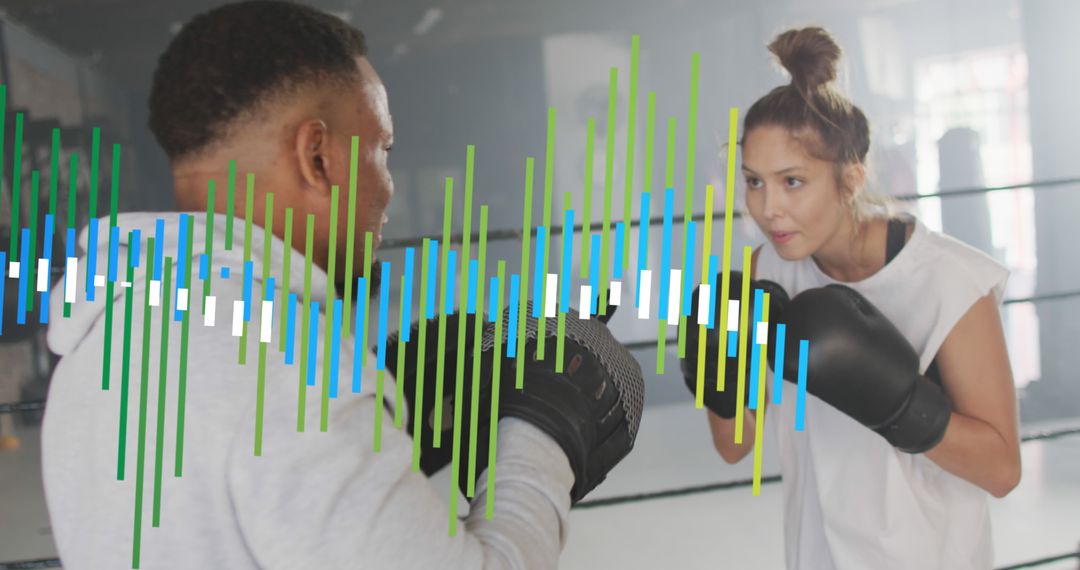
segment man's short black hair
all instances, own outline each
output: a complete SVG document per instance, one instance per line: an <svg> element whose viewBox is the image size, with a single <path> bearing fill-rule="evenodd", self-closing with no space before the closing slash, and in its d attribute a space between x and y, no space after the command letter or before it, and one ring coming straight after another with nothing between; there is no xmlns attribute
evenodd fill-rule
<svg viewBox="0 0 1080 570"><path fill-rule="evenodd" d="M366 54L366 42L362 33L339 19L310 7L282 1L257 0L223 6L197 16L184 26L159 59L150 94L149 127L169 157L174 160L195 153L218 139L233 120L254 109L264 99L320 80L347 80L357 78L359 73L354 57Z"/></svg>

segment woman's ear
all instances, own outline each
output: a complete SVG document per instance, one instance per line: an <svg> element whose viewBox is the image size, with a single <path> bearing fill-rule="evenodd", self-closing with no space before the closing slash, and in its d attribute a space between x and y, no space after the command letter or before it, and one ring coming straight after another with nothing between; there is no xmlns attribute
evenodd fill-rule
<svg viewBox="0 0 1080 570"><path fill-rule="evenodd" d="M850 204L854 202L857 194L863 190L866 182L866 171L864 165L860 163L850 163L842 166L841 181L842 191L846 201Z"/></svg>
<svg viewBox="0 0 1080 570"><path fill-rule="evenodd" d="M329 195L330 189L330 153L328 128L325 122L319 119L310 119L301 123L297 129L294 150L300 176L306 187L321 190Z"/></svg>

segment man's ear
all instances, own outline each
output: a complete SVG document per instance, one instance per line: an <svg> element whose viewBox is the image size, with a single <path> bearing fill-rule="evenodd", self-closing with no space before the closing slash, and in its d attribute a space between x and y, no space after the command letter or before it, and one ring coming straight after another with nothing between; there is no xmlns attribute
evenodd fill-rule
<svg viewBox="0 0 1080 570"><path fill-rule="evenodd" d="M331 165L328 128L325 122L319 119L311 119L302 122L296 131L295 146L295 154L299 167L300 176L307 187L322 190L329 195L331 182L329 174Z"/></svg>

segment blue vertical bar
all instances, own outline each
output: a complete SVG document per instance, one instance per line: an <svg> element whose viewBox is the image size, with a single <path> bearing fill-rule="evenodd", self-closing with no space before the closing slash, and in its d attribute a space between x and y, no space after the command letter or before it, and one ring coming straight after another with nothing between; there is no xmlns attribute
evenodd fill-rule
<svg viewBox="0 0 1080 570"><path fill-rule="evenodd" d="M782 398L782 383L784 359L786 324L780 323L776 325L776 337L774 350L775 356L775 363L773 368L774 374L774 378L773 403L777 405L781 404Z"/></svg>
<svg viewBox="0 0 1080 570"><path fill-rule="evenodd" d="M341 334L342 312L343 303L342 299L335 299L333 308L331 362L330 378L329 397L337 399L338 395L340 357L340 346Z"/></svg>
<svg viewBox="0 0 1080 570"><path fill-rule="evenodd" d="M544 257L546 245L546 227L540 226L537 230L537 244L534 273L533 304L532 316L538 319L541 315L544 296L543 289L546 279L546 267L544 267Z"/></svg>
<svg viewBox="0 0 1080 570"><path fill-rule="evenodd" d="M152 279L160 282L162 278L163 249L165 228L163 219L157 218L155 226L155 252L153 274Z"/></svg>
<svg viewBox="0 0 1080 570"><path fill-rule="evenodd" d="M498 317L497 312L498 312L497 303L497 294L501 285L497 276L490 277L489 293L488 322L494 323Z"/></svg>
<svg viewBox="0 0 1080 570"><path fill-rule="evenodd" d="M87 251L88 255L86 273L86 291L87 301L94 301L95 297L94 276L96 272L97 265L98 233L98 225L99 221L97 218L89 220L89 230Z"/></svg>
<svg viewBox="0 0 1080 570"><path fill-rule="evenodd" d="M507 357L512 358L516 356L516 348L519 298L520 278L518 274L512 274L510 278L509 313L507 337Z"/></svg>
<svg viewBox="0 0 1080 570"><path fill-rule="evenodd" d="M76 232L74 228L67 228L66 253L66 257L75 257L75 250ZM66 265L66 259L65 261L65 267Z"/></svg>
<svg viewBox="0 0 1080 570"><path fill-rule="evenodd" d="M710 285L709 312L707 328L711 329L715 328L717 288L717 269L718 259L716 255L711 255L709 259L709 274L708 281Z"/></svg>
<svg viewBox="0 0 1080 570"><path fill-rule="evenodd" d="M29 251L30 233L29 228L23 228L21 234L21 255L19 281L19 286L17 300L17 317L16 322L21 325L26 323L27 291L27 284L29 275L28 266L30 262L29 257Z"/></svg>
<svg viewBox="0 0 1080 570"><path fill-rule="evenodd" d="M362 368L360 364L360 359L361 351L366 349L361 344L362 334L358 333L354 335L354 353L352 365L353 369L352 392L358 394L361 390L361 376ZM354 323L363 323L366 314L367 302L356 302ZM357 278L356 291L365 291L366 279L362 276Z"/></svg>
<svg viewBox="0 0 1080 570"><path fill-rule="evenodd" d="M0 303L2 303L4 298L4 293L5 283L7 279L7 256L6 252L0 252ZM2 338L3 332L3 319L5 311L0 311L0 338ZM71 246L71 242L69 240L69 246Z"/></svg>
<svg viewBox="0 0 1080 570"><path fill-rule="evenodd" d="M641 196L640 223L638 234L638 260L636 277L635 282L635 307L640 307L641 272L647 268L648 247L650 220L650 192L643 192Z"/></svg>
<svg viewBox="0 0 1080 570"><path fill-rule="evenodd" d="M132 230L133 234L132 239L132 243L128 246L132 248L131 261L132 267L139 267L139 262L141 247L141 230L135 229L137 230ZM73 237L70 239L74 240L74 230L69 230L70 234ZM71 256L74 256L73 248L72 250Z"/></svg>
<svg viewBox="0 0 1080 570"><path fill-rule="evenodd" d="M308 346L309 352L307 361L308 365L307 376L307 386L315 386L316 367L318 335L319 305L319 301L312 301L309 316L309 339Z"/></svg>
<svg viewBox="0 0 1080 570"><path fill-rule="evenodd" d="M476 313L476 307L478 268L478 259L470 259L468 266L468 282L466 313L471 315Z"/></svg>
<svg viewBox="0 0 1080 570"><path fill-rule="evenodd" d="M663 225L662 244L662 255L658 312L661 320L665 320L669 302L668 297L669 293L670 277L671 237L672 232L674 192L674 188L667 188L665 192Z"/></svg>
<svg viewBox="0 0 1080 570"><path fill-rule="evenodd" d="M245 323L250 321L253 272L253 261L249 260L244 262L243 289L244 319Z"/></svg>
<svg viewBox="0 0 1080 570"><path fill-rule="evenodd" d="M51 274L53 243L52 245L54 223L52 214L46 214L45 221L45 229L43 253L47 268L43 275L46 283L45 289L42 293L39 321L40 324L48 324L49 316L49 307L51 284Z"/></svg>
<svg viewBox="0 0 1080 570"><path fill-rule="evenodd" d="M177 269L176 278L174 285L174 298L178 298L179 294L179 290L185 288L187 267L186 258L188 234L188 214L182 214L178 217L180 221L178 246L176 260ZM178 322L182 320L182 312L176 303L174 310L174 321ZM249 320L250 315L250 311L246 306L245 311L245 320Z"/></svg>
<svg viewBox="0 0 1080 570"><path fill-rule="evenodd" d="M220 269L220 277L224 280L226 280L230 278L230 276L231 272L229 267L227 266L222 266Z"/></svg>
<svg viewBox="0 0 1080 570"><path fill-rule="evenodd" d="M199 255L199 262L200 266L199 271L199 280L205 281L209 274L209 257L204 253Z"/></svg>
<svg viewBox="0 0 1080 570"><path fill-rule="evenodd" d="M436 304L436 296L437 266L438 250L439 244L437 240L431 240L429 254L427 271L428 281L426 311L425 318L430 319L435 318Z"/></svg>
<svg viewBox="0 0 1080 570"><path fill-rule="evenodd" d="M687 316L691 315L692 293L696 280L693 279L695 264L696 224L692 219L687 223L686 230L686 238L687 242L684 245L684 259L682 277L683 284L682 303L682 315Z"/></svg>
<svg viewBox="0 0 1080 570"><path fill-rule="evenodd" d="M443 302L445 309L444 313L448 315L455 313L455 286L456 280L454 276L456 273L456 250L449 250L448 254L446 279L443 284L443 294L444 292Z"/></svg>
<svg viewBox="0 0 1080 570"><path fill-rule="evenodd" d="M614 251L619 252L623 250L623 242L625 238L624 233L624 222L617 222L615 228L615 247ZM613 279L618 280L622 279L623 269L622 256L616 254L614 258Z"/></svg>
<svg viewBox="0 0 1080 570"><path fill-rule="evenodd" d="M750 394L748 409L757 410L757 400L759 368L761 362L757 323L761 321L762 316L763 294L763 290L759 289L754 289L754 303L753 320L747 332L751 343Z"/></svg>
<svg viewBox="0 0 1080 570"><path fill-rule="evenodd" d="M285 364L293 364L295 344L295 327L296 313L297 297L295 293L290 293L288 297L287 316L286 350L285 355Z"/></svg>
<svg viewBox="0 0 1080 570"><path fill-rule="evenodd" d="M799 360L797 386L796 430L803 431L805 427L805 408L808 341L806 340L800 340L799 353Z"/></svg>
<svg viewBox="0 0 1080 570"><path fill-rule="evenodd" d="M109 236L109 257L107 261L107 278L109 282L115 283L117 279L118 260L119 256L118 250L119 244L119 227L115 226L111 226Z"/></svg>
<svg viewBox="0 0 1080 570"><path fill-rule="evenodd" d="M276 310L276 308L273 303L273 296L275 289L275 277L268 277L266 284L265 291L265 300L271 302L271 313L269 318L274 321L274 317Z"/></svg>
<svg viewBox="0 0 1080 570"><path fill-rule="evenodd" d="M411 315L413 284L414 248L407 248L406 252L404 273L405 285L402 292L401 310L401 340L409 343L411 334Z"/></svg>
<svg viewBox="0 0 1080 570"><path fill-rule="evenodd" d="M737 354L739 338L738 331L728 331L727 351L727 358L736 358ZM724 326L726 327L726 322Z"/></svg>
<svg viewBox="0 0 1080 570"><path fill-rule="evenodd" d="M385 370L385 358L387 334L387 318L390 287L380 287L379 312L377 351L376 370ZM382 262L382 267L381 278L385 279L385 283L392 283L391 277L391 266L390 262Z"/></svg>
<svg viewBox="0 0 1080 570"><path fill-rule="evenodd" d="M592 296L588 312L589 316L598 314L599 286L600 255L592 255L590 259L590 269L589 280ZM591 251L600 251L600 233L595 233L591 235Z"/></svg>
<svg viewBox="0 0 1080 570"><path fill-rule="evenodd" d="M566 211L565 218L562 248L563 257L559 280L560 293L559 304L559 312L566 313L569 309L569 300L572 281L573 277L571 269L571 264L573 251L574 233L574 211L571 209ZM621 251L621 245L617 245L615 251Z"/></svg>

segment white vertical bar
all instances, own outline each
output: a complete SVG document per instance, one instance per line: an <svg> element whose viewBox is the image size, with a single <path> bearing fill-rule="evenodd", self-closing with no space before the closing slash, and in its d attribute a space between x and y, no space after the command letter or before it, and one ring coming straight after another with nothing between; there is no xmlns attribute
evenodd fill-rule
<svg viewBox="0 0 1080 570"><path fill-rule="evenodd" d="M11 261L9 264L8 276L12 279L18 279L20 274L20 263L16 261Z"/></svg>
<svg viewBox="0 0 1080 570"><path fill-rule="evenodd" d="M269 300L262 300L262 306L261 329L261 342L266 343L271 342L271 335L273 319L273 302Z"/></svg>
<svg viewBox="0 0 1080 570"><path fill-rule="evenodd" d="M150 289L149 293L150 299L150 306L156 307L160 305L161 297L161 282L157 280L152 280L150 284Z"/></svg>
<svg viewBox="0 0 1080 570"><path fill-rule="evenodd" d="M609 294L609 305L614 306L619 306L621 302L621 288L622 282L617 280L610 281Z"/></svg>
<svg viewBox="0 0 1080 570"><path fill-rule="evenodd" d="M681 303L681 292L682 288L681 279L681 269L672 269L670 278L668 291L669 295L668 299L667 316L666 322L668 326L677 326L679 322Z"/></svg>
<svg viewBox="0 0 1080 570"><path fill-rule="evenodd" d="M65 302L70 303L76 302L76 289L78 278L78 259L74 257L67 257L67 266L65 275L66 279L65 284Z"/></svg>
<svg viewBox="0 0 1080 570"><path fill-rule="evenodd" d="M591 286L587 284L582 284L581 288L579 304L579 318L586 320L590 319L591 313L592 293Z"/></svg>
<svg viewBox="0 0 1080 570"><path fill-rule="evenodd" d="M179 288L177 296L177 306L180 311L188 311L189 294L189 290L186 288Z"/></svg>
<svg viewBox="0 0 1080 570"><path fill-rule="evenodd" d="M710 316L709 311L711 292L711 287L707 282L699 286L698 296L697 319L697 324L702 325L708 325Z"/></svg>
<svg viewBox="0 0 1080 570"><path fill-rule="evenodd" d="M728 314L727 331L737 331L739 327L739 322L740 318L739 311L740 309L739 304L739 300L731 299L728 303Z"/></svg>
<svg viewBox="0 0 1080 570"><path fill-rule="evenodd" d="M766 344L767 337L768 333L768 323L764 321L760 321L756 324L755 339L755 344L762 345Z"/></svg>
<svg viewBox="0 0 1080 570"><path fill-rule="evenodd" d="M105 285L105 276L101 274L96 274L94 277L94 288L103 288Z"/></svg>
<svg viewBox="0 0 1080 570"><path fill-rule="evenodd" d="M216 296L207 296L206 300L204 320L204 326L211 327L215 326L216 306Z"/></svg>
<svg viewBox="0 0 1080 570"><path fill-rule="evenodd" d="M558 299L558 274L549 273L546 280L545 307L544 313L546 318L554 318L556 315L556 303Z"/></svg>
<svg viewBox="0 0 1080 570"><path fill-rule="evenodd" d="M45 292L47 289L47 282L50 272L49 260L43 258L38 260L38 269L36 290L39 292Z"/></svg>
<svg viewBox="0 0 1080 570"><path fill-rule="evenodd" d="M244 302L241 300L234 300L233 305L232 336L239 337L242 335L242 331L244 307Z"/></svg>
<svg viewBox="0 0 1080 570"><path fill-rule="evenodd" d="M651 296L652 276L651 270L643 269L640 273L640 283L638 315L638 319L650 319Z"/></svg>

